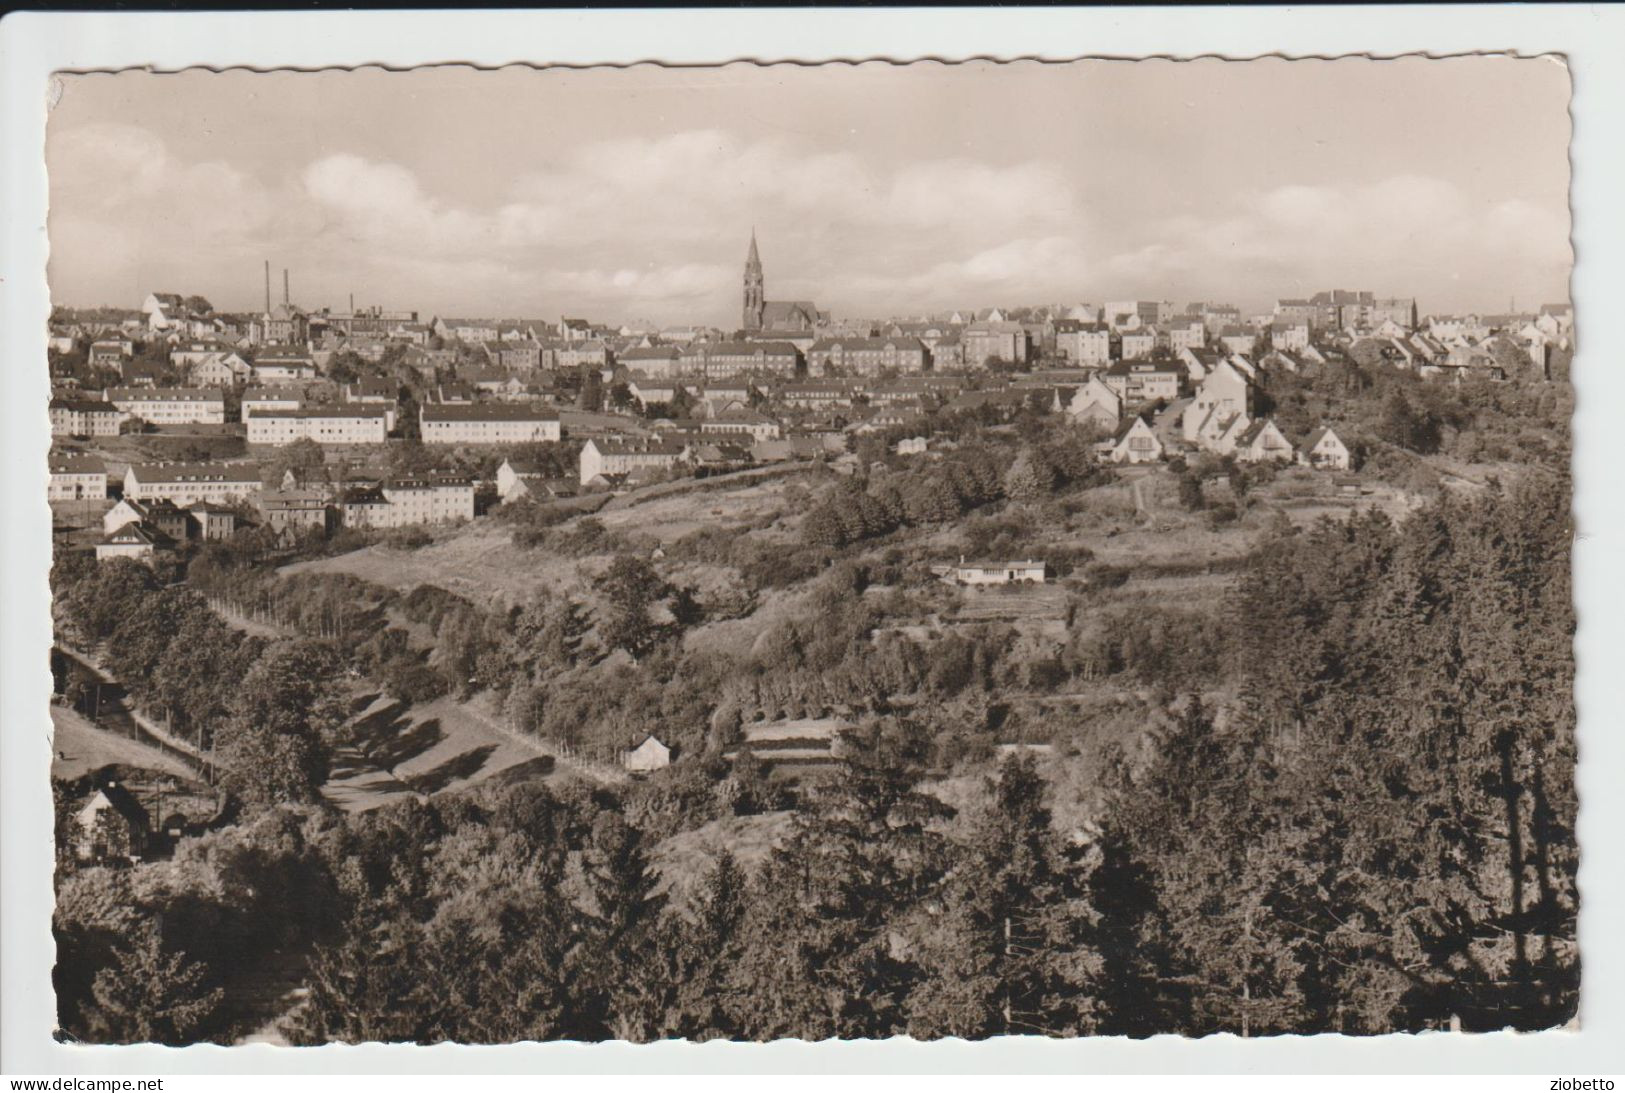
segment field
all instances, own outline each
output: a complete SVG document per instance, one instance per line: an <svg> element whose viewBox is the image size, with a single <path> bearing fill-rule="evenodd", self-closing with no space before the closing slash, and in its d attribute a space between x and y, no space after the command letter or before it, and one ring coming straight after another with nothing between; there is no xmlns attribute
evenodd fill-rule
<svg viewBox="0 0 1625 1093"><path fill-rule="evenodd" d="M107 765L114 764L160 772L184 778L195 777L195 772L178 759L152 746L97 726L75 710L54 703L49 707L53 729L49 744L52 750L51 773L53 778L71 780Z"/></svg>
<svg viewBox="0 0 1625 1093"><path fill-rule="evenodd" d="M488 606L525 601L539 586L560 589L578 585L582 580L575 560L523 549L513 545L510 528L490 521L481 521L454 529L438 531L434 543L411 551L376 545L346 554L286 566L281 572L343 572L374 583L406 592L420 584L433 584Z"/></svg>

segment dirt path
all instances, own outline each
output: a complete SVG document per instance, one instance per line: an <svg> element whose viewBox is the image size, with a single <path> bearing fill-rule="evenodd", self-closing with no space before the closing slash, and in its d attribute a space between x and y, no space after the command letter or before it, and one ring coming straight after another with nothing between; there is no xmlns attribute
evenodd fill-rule
<svg viewBox="0 0 1625 1093"><path fill-rule="evenodd" d="M196 777L196 770L172 752L98 725L70 707L53 704L50 709L53 731L51 739L52 754L51 773L54 778L71 780L110 764L117 764L162 772L186 778Z"/></svg>

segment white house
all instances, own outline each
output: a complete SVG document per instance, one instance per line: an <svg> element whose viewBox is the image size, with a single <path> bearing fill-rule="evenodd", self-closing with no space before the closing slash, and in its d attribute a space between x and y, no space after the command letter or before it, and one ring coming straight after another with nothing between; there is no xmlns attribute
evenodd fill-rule
<svg viewBox="0 0 1625 1093"><path fill-rule="evenodd" d="M1104 444L1113 462L1133 464L1160 461L1164 454L1164 444L1143 417L1136 416L1124 427L1120 429L1116 437Z"/></svg>
<svg viewBox="0 0 1625 1093"><path fill-rule="evenodd" d="M1182 437L1188 443L1199 443L1200 433L1210 414L1222 420L1236 414L1251 414L1253 407L1253 388L1247 377L1227 359L1215 363L1202 381L1191 404L1184 412L1182 422Z"/></svg>
<svg viewBox="0 0 1625 1093"><path fill-rule="evenodd" d="M687 454L687 446L680 441L646 441L634 439L607 438L603 439L594 438L587 441L580 454L579 481L584 486L600 476L629 474L635 471L669 469L676 466Z"/></svg>
<svg viewBox="0 0 1625 1093"><path fill-rule="evenodd" d="M1238 462L1291 462L1296 455L1292 445L1270 419L1255 422L1238 439L1235 450L1235 456Z"/></svg>
<svg viewBox="0 0 1625 1093"><path fill-rule="evenodd" d="M1084 383L1073 389L1057 388L1054 407L1076 424L1096 424L1103 428L1115 430L1121 419L1122 401L1119 393L1096 376L1090 376Z"/></svg>
<svg viewBox="0 0 1625 1093"><path fill-rule="evenodd" d="M1301 462L1316 468L1348 471L1351 467L1351 453L1339 436L1329 427L1324 426L1313 431L1305 440L1299 450L1298 457Z"/></svg>
<svg viewBox="0 0 1625 1093"><path fill-rule="evenodd" d="M154 556L157 540L154 534L137 521L126 524L105 537L95 548L97 561L103 562L118 558L128 558L139 561L150 562Z"/></svg>
<svg viewBox="0 0 1625 1093"><path fill-rule="evenodd" d="M1000 585L1014 583L1044 583L1047 578L1047 564L1039 560L969 562L962 559L958 564L948 568L947 576L958 583L971 586Z"/></svg>
<svg viewBox="0 0 1625 1093"><path fill-rule="evenodd" d="M52 452L49 459L49 472L48 501L105 500L107 483L106 466L100 458L89 454Z"/></svg>

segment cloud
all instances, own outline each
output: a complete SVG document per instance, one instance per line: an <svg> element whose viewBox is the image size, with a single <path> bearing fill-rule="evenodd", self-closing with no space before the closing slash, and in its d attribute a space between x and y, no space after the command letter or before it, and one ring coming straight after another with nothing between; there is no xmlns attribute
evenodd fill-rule
<svg viewBox="0 0 1625 1093"><path fill-rule="evenodd" d="M1477 201L1451 182L1425 176L1399 175L1360 184L1311 186L1290 184L1242 196L1219 215L1206 218L1187 216L1164 221L1151 241L1108 257L1103 268L1129 291L1166 292L1169 285L1181 286L1193 295L1231 293L1236 285L1274 286L1280 296L1333 287L1366 288L1381 293L1422 295L1459 275L1480 282L1488 272L1498 291L1520 291L1519 284L1546 284L1565 275L1571 262L1566 219L1520 199Z"/></svg>
<svg viewBox="0 0 1625 1093"><path fill-rule="evenodd" d="M1282 184L1228 195L1214 179L1190 210L1130 225L1092 216L1072 179L1037 157L992 164L956 155L894 161L777 135L748 141L722 129L697 129L647 137L611 137L559 150L477 202L450 183L433 189L407 164L340 150L257 177L221 158L187 163L139 125L92 124L51 133L52 275L61 299L126 303L155 288L202 292L247 308L258 303L258 263L263 256L294 269L295 297L310 306L339 303L350 290L386 305L463 314L580 314L728 323L736 312L746 234L759 229L770 299L811 298L843 315L879 315L956 307L1146 295L1259 303L1264 294L1286 295L1339 286L1424 296L1441 285L1490 283L1532 298L1566 276L1569 260L1567 217L1525 200L1477 201L1451 182L1417 173L1334 185Z"/></svg>

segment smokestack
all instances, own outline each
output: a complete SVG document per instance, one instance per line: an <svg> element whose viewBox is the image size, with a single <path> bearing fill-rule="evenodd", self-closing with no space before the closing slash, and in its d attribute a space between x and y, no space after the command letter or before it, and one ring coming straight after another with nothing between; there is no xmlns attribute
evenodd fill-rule
<svg viewBox="0 0 1625 1093"><path fill-rule="evenodd" d="M264 263L265 297L265 312L269 314L271 307L271 287L270 266L267 258Z"/></svg>
<svg viewBox="0 0 1625 1093"><path fill-rule="evenodd" d="M349 311L352 316L355 314L355 310L354 297L353 293L349 293Z"/></svg>
<svg viewBox="0 0 1625 1093"><path fill-rule="evenodd" d="M284 306L290 305L289 284L289 274L287 268L284 268Z"/></svg>

